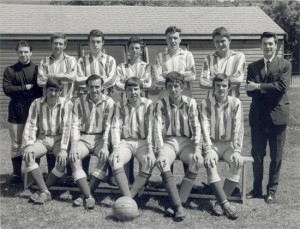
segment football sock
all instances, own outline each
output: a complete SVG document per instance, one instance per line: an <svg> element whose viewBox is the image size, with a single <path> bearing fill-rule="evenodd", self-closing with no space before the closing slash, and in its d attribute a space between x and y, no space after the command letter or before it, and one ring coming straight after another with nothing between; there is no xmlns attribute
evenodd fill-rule
<svg viewBox="0 0 300 229"><path fill-rule="evenodd" d="M210 185L216 198L219 203L222 203L227 200L226 194L225 193L222 187L221 182L222 181L219 181L215 182L210 184Z"/></svg>
<svg viewBox="0 0 300 229"><path fill-rule="evenodd" d="M179 195L177 189L176 185L175 180L171 171L165 171L167 172L162 172L161 175L163 182L165 185L170 199L173 206L177 207L181 206L181 203Z"/></svg>
<svg viewBox="0 0 300 229"><path fill-rule="evenodd" d="M225 193L227 196L227 197L232 195L233 190L237 187L238 183L236 182L230 181L232 180L225 179L224 186L223 184L223 189Z"/></svg>
<svg viewBox="0 0 300 229"><path fill-rule="evenodd" d="M142 187L145 186L146 183L150 176L150 174L144 172L140 172L136 177L134 182L132 186L130 191L131 193L131 197L134 198Z"/></svg>
<svg viewBox="0 0 300 229"><path fill-rule="evenodd" d="M87 179L88 178L84 177L79 179L76 181L77 186L78 186L81 192L84 196L86 198L90 197L91 193L91 191L89 187L89 185L87 181Z"/></svg>
<svg viewBox="0 0 300 229"><path fill-rule="evenodd" d="M101 182L102 180L95 177L96 176L91 175L90 181L89 183L89 187L92 193L93 192L97 189L97 188Z"/></svg>
<svg viewBox="0 0 300 229"><path fill-rule="evenodd" d="M54 185L59 178L55 176L51 171L47 178L46 183L47 187L50 187Z"/></svg>
<svg viewBox="0 0 300 229"><path fill-rule="evenodd" d="M48 189L44 181L41 169L39 167L35 169L29 172L29 173L33 180L37 185L39 188L41 192L45 191L49 190Z"/></svg>
<svg viewBox="0 0 300 229"><path fill-rule="evenodd" d="M184 178L183 177L182 183L180 187L179 194L181 202L184 203L186 202L192 189L194 185L194 183L197 177L197 173L192 172L188 170L187 171Z"/></svg>
<svg viewBox="0 0 300 229"><path fill-rule="evenodd" d="M18 157L11 158L12 162L13 170L13 175L16 175L21 177L21 173L22 161L22 156L16 156Z"/></svg>
<svg viewBox="0 0 300 229"><path fill-rule="evenodd" d="M116 182L123 196L126 196L131 197L131 195L128 184L128 180L123 167L115 170L113 170L113 174Z"/></svg>

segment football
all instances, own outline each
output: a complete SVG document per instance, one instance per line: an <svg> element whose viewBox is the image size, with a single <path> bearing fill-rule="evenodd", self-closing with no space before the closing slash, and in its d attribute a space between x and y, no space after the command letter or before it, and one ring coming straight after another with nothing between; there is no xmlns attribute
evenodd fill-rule
<svg viewBox="0 0 300 229"><path fill-rule="evenodd" d="M124 221L130 221L134 219L134 218L138 216L138 207L136 203L132 198L124 196L116 200L113 206L113 215L117 220Z"/></svg>

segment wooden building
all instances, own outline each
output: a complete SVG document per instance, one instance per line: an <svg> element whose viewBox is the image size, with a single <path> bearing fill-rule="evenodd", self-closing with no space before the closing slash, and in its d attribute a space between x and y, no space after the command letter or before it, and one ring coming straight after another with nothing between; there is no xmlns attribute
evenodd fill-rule
<svg viewBox="0 0 300 229"><path fill-rule="evenodd" d="M88 52L87 36L91 29L101 29L105 34L105 52L115 57L118 64L126 60L126 41L132 35L139 35L147 45L147 53L146 57L150 63L154 64L154 58L157 53L166 49L165 30L169 25L175 25L182 29L182 46L188 49L193 53L196 63L197 79L193 83L192 95L199 102L204 98L205 92L199 86L199 78L203 60L207 54L214 51L211 34L216 27L224 26L229 30L232 36L231 49L243 52L246 56L247 64L259 59L262 55L259 38L262 32L269 31L277 33L279 38L278 55L284 55L283 44L286 33L279 26L258 7L158 7L136 6L68 6L0 4L0 69L1 73L6 66L14 64L17 60L15 46L20 39L28 40L33 45L33 54L32 59L37 65L43 57L50 55L49 37L52 32L64 32L68 38L68 46L65 53L78 57ZM0 115L5 116L7 112L9 98L5 96L2 89L3 75L0 74ZM249 108L249 99L245 94L244 87L241 87L242 97L246 115Z"/></svg>

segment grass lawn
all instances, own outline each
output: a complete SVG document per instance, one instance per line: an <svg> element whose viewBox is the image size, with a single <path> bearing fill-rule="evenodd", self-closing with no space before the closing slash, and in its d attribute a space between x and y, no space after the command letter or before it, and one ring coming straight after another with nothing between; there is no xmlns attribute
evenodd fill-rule
<svg viewBox="0 0 300 229"><path fill-rule="evenodd" d="M288 131L285 149L285 155L282 167L279 189L277 195L278 202L273 205L268 205L261 199L250 200L244 205L237 203L232 203L237 207L240 217L235 221L231 221L224 217L220 217L212 216L209 202L207 200L191 199L187 207L187 217L183 222L175 223L172 219L163 217L164 207L169 201L167 197L156 197L143 196L137 200L139 208L139 215L133 222L118 222L113 219L112 214L112 207L113 203L120 195L97 194L97 204L95 210L91 211L87 211L82 208L73 208L71 199L60 198L58 193L54 193L54 200L45 204L44 206L33 205L28 202L28 198L31 193L29 190L23 190L21 186L10 186L9 180L12 169L9 152L10 142L8 130L4 128L0 130L0 174L1 192L0 197L1 209L1 228L5 229L30 228L100 228L166 228L258 228L300 228L300 220L299 216L300 208L300 193L299 188L300 174L299 170L300 166L300 145L299 141L300 131L300 92L299 88L294 88L289 91L290 96L291 110L291 122ZM244 141L244 150L243 154L249 155L250 149L250 139L249 128L246 120L246 129ZM248 192L251 188L253 179L251 165L247 169L249 179L247 185ZM196 183L206 182L206 174L202 168ZM159 174L157 170L155 170L150 180L160 180ZM178 183L182 177L182 172L175 171L176 178ZM266 185L268 173L266 168L265 173L264 188ZM268 167L270 161L268 156L265 161L265 166ZM176 164L175 168L179 169ZM6 125L2 123L2 127Z"/></svg>

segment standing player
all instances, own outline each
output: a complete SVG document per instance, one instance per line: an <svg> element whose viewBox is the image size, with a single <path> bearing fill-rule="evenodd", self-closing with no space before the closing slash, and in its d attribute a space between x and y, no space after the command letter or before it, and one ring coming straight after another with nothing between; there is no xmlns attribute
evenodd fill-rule
<svg viewBox="0 0 300 229"><path fill-rule="evenodd" d="M289 104L287 92L290 84L291 70L292 70L290 62L282 58L276 57L278 41L276 34L269 32L264 32L261 36L261 45L263 52L263 58L249 65L248 70L246 90L248 96L252 97L251 107L249 113L249 121L251 129L251 140L252 146L251 153L254 159L253 168L254 181L252 190L247 196L247 198L258 198L262 196L262 185L264 170L264 158L266 155L266 150L267 142L269 142L270 154L271 161L269 171L269 179L267 187L267 194L265 200L267 204L276 203L276 192L278 187L280 172L283 156L289 112Z"/></svg>
<svg viewBox="0 0 300 229"><path fill-rule="evenodd" d="M138 37L134 36L128 39L127 46L130 55L130 59L127 62L119 64L116 71L116 83L115 87L119 93L120 91L122 100L125 101L126 99L126 95L124 91L125 89L125 81L131 77L135 77L139 78L142 82L144 91L150 89L152 85L153 80L152 79L152 66L146 62L142 61L142 56L144 51L145 45L143 41Z"/></svg>
<svg viewBox="0 0 300 229"><path fill-rule="evenodd" d="M142 82L138 77L133 77L126 80L125 85L125 89L127 100L125 101L119 101L117 104L112 126L112 142L114 150L109 159L113 172L114 177L120 189L123 196L135 197L138 192L145 184L149 178L156 159L153 150L152 132L153 124L153 106L152 101L140 95L143 88ZM139 173L136 177L130 191L129 189L128 182L123 166L130 161L132 156L136 157L140 164Z"/></svg>
<svg viewBox="0 0 300 229"><path fill-rule="evenodd" d="M214 77L219 73L225 73L230 79L232 84L231 89L229 93L233 96L238 98L240 94L239 89L240 85L244 78L245 66L245 55L240 52L236 52L230 49L231 37L227 29L223 27L219 27L214 30L212 34L212 37L216 50L215 52L210 54L204 59L202 71L200 77L200 85L202 88L211 89L208 92L208 96L213 96L213 91L212 82Z"/></svg>
<svg viewBox="0 0 300 229"><path fill-rule="evenodd" d="M158 149L157 165L161 172L162 179L171 200L171 206L174 212L173 216L175 221L181 221L185 218L185 213L181 203L186 201L194 183L200 166L203 162L203 158L201 154L200 143L200 123L198 119L198 113L196 101L192 98L182 95L184 88L184 75L177 72L171 72L166 75L165 87L169 94L169 96L161 99L157 102L154 113L155 124L154 125L154 135L156 146ZM188 169L185 174L178 194L174 177L171 171L171 166L177 157L185 164L188 165Z"/></svg>
<svg viewBox="0 0 300 229"><path fill-rule="evenodd" d="M62 82L54 78L49 78L45 86L45 97L39 98L33 101L30 107L29 115L25 127L23 136L25 148L23 154L23 159L24 159L27 172L40 189L29 198L36 204L43 204L47 201L51 200L51 195L48 188L54 184L58 178L61 178L64 174L67 162L68 156L67 150L70 136L72 105L71 101L59 96L63 87ZM52 171L49 175L45 184L42 173L42 172L35 160L47 154L49 152L53 152L56 158L56 164ZM37 133L38 133L38 137L36 138Z"/></svg>
<svg viewBox="0 0 300 229"><path fill-rule="evenodd" d="M109 95L113 92L113 87L115 84L115 80L116 62L113 57L103 53L102 50L105 41L103 32L99 30L95 29L90 32L88 36L88 42L90 50L90 53L83 57L79 58L78 63L75 92L74 93L74 97L76 98L83 94L87 94L88 92L86 85L86 81L88 77L95 74L101 76L104 82L102 86L103 92L104 94Z"/></svg>
<svg viewBox="0 0 300 229"><path fill-rule="evenodd" d="M3 75L3 90L6 96L10 97L10 101L8 111L8 125L11 141L11 157L13 168L13 173L11 183L17 184L22 182L21 176L22 154L21 150L22 140L22 135L28 114L30 105L34 99L42 96L42 89L37 86L37 77L38 69L36 65L31 62L32 48L30 44L26 41L22 40L16 45L16 50L18 58L18 62L11 66L5 68Z"/></svg>
<svg viewBox="0 0 300 229"><path fill-rule="evenodd" d="M73 110L72 127L71 148L69 157L73 173L74 180L84 196L74 199L74 206L80 206L84 205L88 209L93 209L95 206L95 200L91 194L105 177L107 168L107 162L109 155L109 135L114 107L114 101L109 96L102 94L103 78L97 75L91 75L86 81L87 88L89 93L81 96L75 100ZM89 184L87 181L87 176L82 167L82 160L91 153L98 157L98 162L95 171L93 172Z"/></svg>
<svg viewBox="0 0 300 229"><path fill-rule="evenodd" d="M226 74L220 73L215 76L213 80L214 95L207 98L202 101L200 109L200 114L203 137L204 159L204 163L207 170L208 183L209 183L218 201L214 207L214 213L217 215L221 215L225 214L228 218L234 220L238 218L235 208L227 202L227 196L231 195L234 189L238 184L240 176L240 172L243 161L241 157L241 151L242 147L244 130L243 125L243 115L241 101L237 98L228 96L231 84L230 79ZM223 159L228 163L230 167L228 175L222 188L220 175L218 175L217 166L218 159Z"/></svg>
<svg viewBox="0 0 300 229"><path fill-rule="evenodd" d="M64 53L67 46L67 39L64 33L53 33L50 38L50 42L52 51L52 55L49 57L43 58L40 63L39 67L38 82L38 86L45 87L48 78L55 78L62 82L63 86L61 96L68 99L72 98L74 86L74 82L76 77L76 68L77 63L75 58Z"/></svg>
<svg viewBox="0 0 300 229"><path fill-rule="evenodd" d="M180 48L181 39L180 34L181 36L181 30L175 26L171 26L166 29L165 33L168 51L163 53L159 53L156 58L155 69L155 75L154 73L155 81L155 85L161 89L158 97L159 99L167 95L167 93L164 89L165 85L165 81L166 75L170 72L176 71L183 75L186 83L186 87L184 90L184 94L191 97L191 81L195 80L196 78L195 64L193 56L191 52Z"/></svg>

